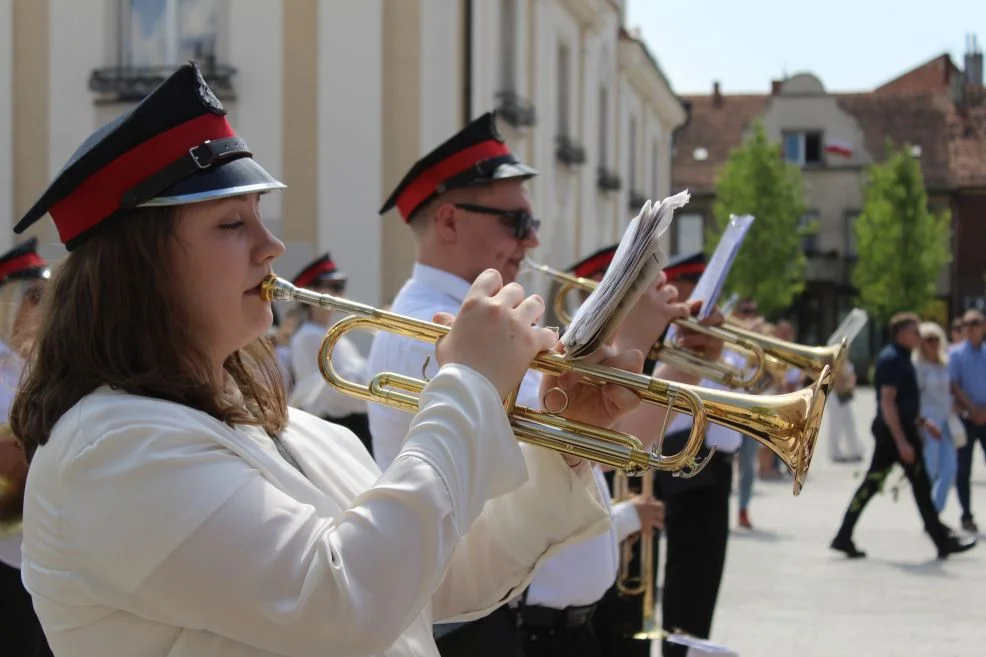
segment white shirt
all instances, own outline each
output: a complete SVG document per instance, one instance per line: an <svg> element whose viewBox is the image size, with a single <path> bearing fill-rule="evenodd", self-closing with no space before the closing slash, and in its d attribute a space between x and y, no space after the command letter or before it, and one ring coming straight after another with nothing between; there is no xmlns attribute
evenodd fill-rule
<svg viewBox="0 0 986 657"><path fill-rule="evenodd" d="M318 368L319 349L328 329L312 322L304 322L291 338L290 347L291 368L296 382L289 398L289 404L319 417L340 418L353 414L367 412L366 401L342 393L326 383ZM348 380L358 383L366 383L366 360L348 337L343 336L335 343L332 355L332 364L338 374Z"/></svg>
<svg viewBox="0 0 986 657"><path fill-rule="evenodd" d="M8 347L4 342L0 341L0 423L8 422L10 409L17 390L24 363L23 359ZM14 568L20 568L21 558L21 532L16 532L0 539L0 562Z"/></svg>
<svg viewBox="0 0 986 657"><path fill-rule="evenodd" d="M734 453L741 447L743 440L742 434L710 421L706 426L705 446L709 448L716 447L718 452L725 453ZM685 413L676 413L674 417L669 424L667 431L669 433L690 429L692 425L692 415ZM731 350L723 350L722 360L725 364L738 368L745 369L747 364L746 358ZM699 382L699 386L722 390L731 390L720 383L706 379Z"/></svg>
<svg viewBox="0 0 986 657"><path fill-rule="evenodd" d="M594 468L599 494L613 515L613 528L605 534L566 549L540 567L531 585L526 603L560 608L597 602L615 581L619 562L618 543L640 528L639 517L631 503L619 503L610 508L610 494L601 470ZM457 314L470 288L468 281L441 270L416 263L411 276L395 298L391 312L430 321L438 311ZM367 371L370 377L382 372L392 372L420 378L423 364L430 358L426 374L432 377L436 366L433 344L380 331L375 335L370 352ZM405 439L413 416L394 408L370 403L368 410L374 457L380 467L386 467L396 455ZM517 399L519 405L540 408L539 395L540 373L529 370L524 377Z"/></svg>
<svg viewBox="0 0 986 657"><path fill-rule="evenodd" d="M38 450L29 472L24 512L23 577L53 652L61 657L274 657L367 657L438 657L430 626L434 620L483 617L526 585L538 564L569 543L606 531L607 516L585 465L573 471L559 454L516 442L495 389L485 378L462 366L446 366L427 387L404 449L382 475L352 432L293 409L281 439L306 474L293 469L259 428L233 428L189 407L100 388L82 400L56 423L49 443Z"/></svg>

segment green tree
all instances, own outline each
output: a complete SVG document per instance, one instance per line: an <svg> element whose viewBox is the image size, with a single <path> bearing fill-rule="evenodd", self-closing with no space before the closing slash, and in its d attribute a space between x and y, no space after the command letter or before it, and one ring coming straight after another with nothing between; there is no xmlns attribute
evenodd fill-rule
<svg viewBox="0 0 986 657"><path fill-rule="evenodd" d="M802 239L818 230L815 222L803 225L801 221L806 211L805 195L800 168L785 161L781 154L780 145L769 140L761 123L757 122L750 137L731 152L717 179L716 198L713 209L716 228L706 236L707 253L711 254L729 223L731 215L751 215L755 218L737 255L724 287L726 292L755 300L761 312L770 317L788 308L804 287L806 260L802 247Z"/></svg>
<svg viewBox="0 0 986 657"><path fill-rule="evenodd" d="M929 211L926 192L920 167L908 146L897 149L888 141L886 162L868 166L863 209L854 226L858 258L852 273L852 280L859 292L862 305L875 320L883 324L896 312L905 311L921 312L934 297L941 269L952 260L948 243L950 228L950 213L946 211L936 215Z"/></svg>

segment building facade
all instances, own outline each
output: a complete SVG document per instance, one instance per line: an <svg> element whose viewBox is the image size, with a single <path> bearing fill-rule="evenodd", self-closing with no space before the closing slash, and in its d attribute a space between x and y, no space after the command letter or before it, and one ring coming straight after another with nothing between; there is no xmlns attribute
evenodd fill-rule
<svg viewBox="0 0 986 657"><path fill-rule="evenodd" d="M805 290L787 314L797 325L799 342L821 345L855 303L857 292L851 283L851 271L857 256L852 224L862 211L866 166L886 159L886 140L909 147L920 163L932 212L952 211L953 263L943 268L938 283L938 298L927 308L917 310L943 324L982 297L986 276L986 261L982 250L984 186L986 182L986 119L981 72L976 76L975 53L971 54L964 74L944 55L869 93L834 93L827 90L816 76L805 72L771 84L770 93L759 95L729 95L716 82L710 95L685 97L690 107L690 123L678 134L673 164L673 186L691 188L695 201L675 220L672 243L701 246L701 227L712 227L716 177L732 150L741 144L757 121L762 123L769 138L779 144L784 158L802 169L808 209L802 221L817 221L818 231L801 245L808 258ZM852 353L858 364L866 364L884 337L882 327L873 326L854 342Z"/></svg>
<svg viewBox="0 0 986 657"><path fill-rule="evenodd" d="M623 1L609 0L185 0L0 0L0 249L16 241L10 230L88 133L132 107L179 62L195 58L229 112L230 121L271 173L284 181L289 188L262 201L266 221L288 247L277 271L289 277L318 252L329 250L351 278L350 295L372 305L387 304L409 274L414 255L409 232L395 213L377 216L384 199L414 161L481 113L497 109L502 133L519 155L541 172L530 187L543 228L538 258L559 268L618 238L645 199L670 195L671 134L686 119L684 109L641 39L624 29ZM44 256L56 260L64 254L50 223L40 222L31 231L42 241Z"/></svg>

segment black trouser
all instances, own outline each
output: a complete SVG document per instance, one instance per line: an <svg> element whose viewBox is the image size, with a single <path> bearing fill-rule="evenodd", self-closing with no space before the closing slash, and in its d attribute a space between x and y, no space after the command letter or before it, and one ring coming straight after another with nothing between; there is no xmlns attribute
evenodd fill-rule
<svg viewBox="0 0 986 657"><path fill-rule="evenodd" d="M16 657L51 657L52 653L49 648L43 631L35 613L30 595L23 587L20 570L0 562L0 654Z"/></svg>
<svg viewBox="0 0 986 657"><path fill-rule="evenodd" d="M651 642L647 640L634 639L633 635L642 629L643 608L642 595L622 595L614 584L607 592L597 605L592 621L593 626L603 654L607 657L649 657ZM640 539L632 545L632 557L629 563L629 574L634 577L640 574ZM653 533L654 548L651 572L656 580L659 561L660 530ZM628 481L631 494L639 494L641 487L641 477L631 477ZM607 472L606 477L612 491L612 472ZM651 493L656 497L660 497L655 478L655 490ZM623 545L620 547L622 559Z"/></svg>
<svg viewBox="0 0 986 657"><path fill-rule="evenodd" d="M957 450L957 465L956 490L962 510L962 521L973 520L971 505L970 483L972 463L975 444L978 440L986 457L986 425L976 425L966 420L962 420L968 437L965 445Z"/></svg>
<svg viewBox="0 0 986 657"><path fill-rule="evenodd" d="M521 636L514 611L505 605L485 617L469 623L437 639L437 646L442 657L523 657Z"/></svg>
<svg viewBox="0 0 986 657"><path fill-rule="evenodd" d="M733 468L733 454L717 452L699 474L690 479L676 478L665 472L658 473L665 507L666 561L662 594L662 628L670 633L678 631L701 638L709 638L725 562L729 530L729 505ZM677 452L684 444L688 431L670 433L665 440L665 453ZM686 657L687 647L664 642L662 648L663 657Z"/></svg>
<svg viewBox="0 0 986 657"><path fill-rule="evenodd" d="M605 653L601 649L591 621L596 605L560 610L526 605L521 612L522 621L520 627L523 643L523 657L604 657Z"/></svg>
<svg viewBox="0 0 986 657"><path fill-rule="evenodd" d="M845 514L838 536L851 539L854 528L867 504L882 487L893 466L899 463L910 483L917 508L922 518L925 530L937 546L941 547L948 538L949 531L940 521L932 500L930 483L923 460L921 439L913 422L903 421L903 430L908 444L912 447L915 457L912 464L902 463L896 444L888 427L878 416L870 426L875 439L875 447L871 463L863 481L855 493Z"/></svg>
<svg viewBox="0 0 986 657"><path fill-rule="evenodd" d="M339 417L324 416L323 419L347 428L353 432L361 441L371 456L373 455L372 442L368 419L366 412Z"/></svg>

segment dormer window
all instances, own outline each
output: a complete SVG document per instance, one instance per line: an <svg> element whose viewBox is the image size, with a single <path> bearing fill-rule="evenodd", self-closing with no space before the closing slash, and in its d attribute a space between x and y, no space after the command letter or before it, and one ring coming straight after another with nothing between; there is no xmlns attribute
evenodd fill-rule
<svg viewBox="0 0 986 657"><path fill-rule="evenodd" d="M823 164L823 146L822 133L818 131L785 131L782 136L785 160L799 166L808 166Z"/></svg>

